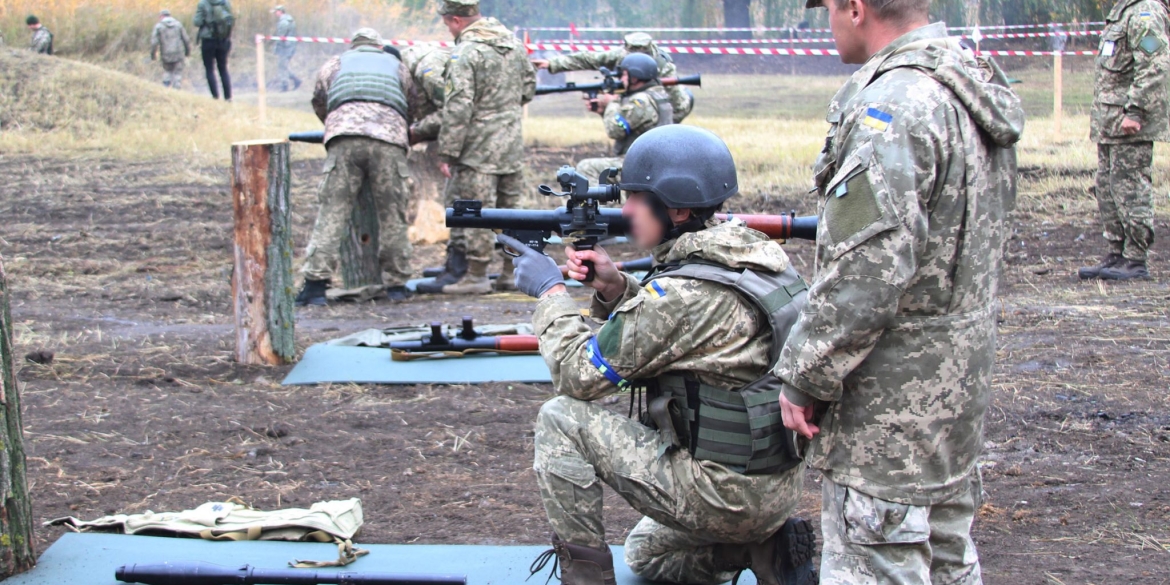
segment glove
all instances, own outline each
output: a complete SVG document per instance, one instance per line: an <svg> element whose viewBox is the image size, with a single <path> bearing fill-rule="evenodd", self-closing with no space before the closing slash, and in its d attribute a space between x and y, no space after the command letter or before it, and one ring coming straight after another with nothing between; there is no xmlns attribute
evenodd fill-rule
<svg viewBox="0 0 1170 585"><path fill-rule="evenodd" d="M515 283L518 289L528 295L537 298L555 286L563 283L563 276L559 267L553 259L526 246L514 238L502 234L497 236L497 241L511 249L521 254L513 259Z"/></svg>

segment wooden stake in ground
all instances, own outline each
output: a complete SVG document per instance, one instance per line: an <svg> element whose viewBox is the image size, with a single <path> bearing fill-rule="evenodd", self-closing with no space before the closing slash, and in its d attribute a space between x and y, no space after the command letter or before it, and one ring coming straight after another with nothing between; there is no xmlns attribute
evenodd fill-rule
<svg viewBox="0 0 1170 585"><path fill-rule="evenodd" d="M31 506L27 484L19 392L16 384L14 351L11 332L12 328L6 279L1 258L0 261L0 429L3 433L0 448L0 580L29 569L34 565L36 560L33 548L33 532Z"/></svg>
<svg viewBox="0 0 1170 585"><path fill-rule="evenodd" d="M266 77L264 57L264 36L257 34L255 38L256 52L256 68L258 99L258 107L259 123L266 126Z"/></svg>
<svg viewBox="0 0 1170 585"><path fill-rule="evenodd" d="M339 255L341 279L345 290L352 290L370 287L380 291L383 284L380 265L378 260L379 240L379 224L377 210L368 181L358 194L351 216L349 234L342 242Z"/></svg>
<svg viewBox="0 0 1170 585"><path fill-rule="evenodd" d="M237 342L236 360L245 364L276 365L291 362L295 355L294 332L294 284L292 270L292 249L290 217L290 145L286 140L259 140L232 144L232 190L234 213L234 265L232 292Z"/></svg>
<svg viewBox="0 0 1170 585"><path fill-rule="evenodd" d="M1061 51L1054 52L1054 110L1053 114L1055 135L1058 140L1062 130L1063 98L1063 68L1062 64L1063 58Z"/></svg>

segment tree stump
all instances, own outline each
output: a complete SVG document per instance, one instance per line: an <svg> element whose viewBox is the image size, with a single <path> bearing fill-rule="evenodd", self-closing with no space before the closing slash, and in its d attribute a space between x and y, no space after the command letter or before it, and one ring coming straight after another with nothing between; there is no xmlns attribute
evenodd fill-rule
<svg viewBox="0 0 1170 585"><path fill-rule="evenodd" d="M273 365L291 362L295 356L294 329L294 284L292 270L292 255L290 197L290 147L287 141L259 140L236 143L232 146L232 188L234 215L234 265L232 292L237 342L236 358L239 363Z"/></svg>
<svg viewBox="0 0 1170 585"><path fill-rule="evenodd" d="M31 506L27 484L19 392L16 384L14 351L11 332L12 328L7 286L2 259L0 259L0 407L0 429L4 434L0 448L0 580L29 569L34 565L36 560L33 548L33 532Z"/></svg>
<svg viewBox="0 0 1170 585"><path fill-rule="evenodd" d="M341 277L344 289L351 290L373 287L381 288L383 283L378 255L379 245L379 224L377 211L368 181L362 188L355 203L351 217L347 238L343 239L339 254Z"/></svg>

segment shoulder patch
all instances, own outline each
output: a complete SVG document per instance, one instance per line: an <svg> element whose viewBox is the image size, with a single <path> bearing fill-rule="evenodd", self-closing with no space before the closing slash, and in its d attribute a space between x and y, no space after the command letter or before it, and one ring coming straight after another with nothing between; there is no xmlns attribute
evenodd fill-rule
<svg viewBox="0 0 1170 585"><path fill-rule="evenodd" d="M635 103L641 106L646 106L650 105L649 99L643 94L637 94L631 98L631 102Z"/></svg>
<svg viewBox="0 0 1170 585"><path fill-rule="evenodd" d="M1152 16L1152 13L1148 11L1143 11L1139 13L1139 16L1141 20L1146 21L1151 20Z"/></svg>
<svg viewBox="0 0 1170 585"><path fill-rule="evenodd" d="M1163 40L1156 35L1151 33L1146 35L1139 43L1138 46L1141 50L1148 54L1153 54L1161 50L1166 46Z"/></svg>
<svg viewBox="0 0 1170 585"><path fill-rule="evenodd" d="M643 288L654 298L662 298L667 296L667 291L656 281L652 281Z"/></svg>
<svg viewBox="0 0 1170 585"><path fill-rule="evenodd" d="M623 129L624 133L628 136L632 134L632 127L628 121L625 117L619 114L616 119L617 124Z"/></svg>
<svg viewBox="0 0 1170 585"><path fill-rule="evenodd" d="M862 123L880 132L885 132L893 120L893 115L876 108L870 107L867 111Z"/></svg>

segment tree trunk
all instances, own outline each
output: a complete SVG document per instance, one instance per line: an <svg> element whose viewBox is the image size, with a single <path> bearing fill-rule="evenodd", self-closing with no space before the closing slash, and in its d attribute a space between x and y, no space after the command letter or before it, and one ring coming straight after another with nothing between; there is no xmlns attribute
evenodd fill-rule
<svg viewBox="0 0 1170 585"><path fill-rule="evenodd" d="M19 392L16 384L14 351L11 332L12 328L6 279L1 258L0 260L0 407L0 429L4 432L3 443L0 447L0 580L30 569L35 563L31 506L27 484Z"/></svg>
<svg viewBox="0 0 1170 585"><path fill-rule="evenodd" d="M339 254L340 258L340 270L344 289L351 290L369 287L381 287L383 283L378 257L379 241L379 224L377 212L368 181L361 189L354 206L347 237L342 242Z"/></svg>
<svg viewBox="0 0 1170 585"><path fill-rule="evenodd" d="M235 227L234 269L232 291L237 342L236 360L245 364L276 365L291 362L295 356L294 329L294 292L290 212L290 150L288 141L261 140L232 144L232 187Z"/></svg>
<svg viewBox="0 0 1170 585"><path fill-rule="evenodd" d="M751 0L723 0L724 14L724 27L729 28L751 28L750 8ZM726 33L727 38L734 38L749 39L753 36L750 31L746 32L730 32Z"/></svg>

